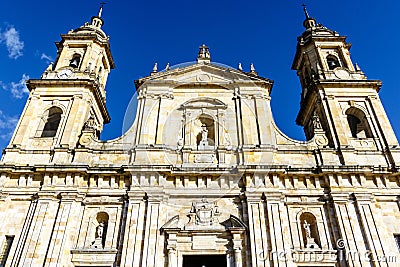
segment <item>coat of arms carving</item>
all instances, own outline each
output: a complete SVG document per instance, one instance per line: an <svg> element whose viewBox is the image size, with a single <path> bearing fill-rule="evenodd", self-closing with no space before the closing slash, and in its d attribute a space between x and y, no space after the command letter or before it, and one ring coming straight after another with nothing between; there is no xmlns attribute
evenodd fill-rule
<svg viewBox="0 0 400 267"><path fill-rule="evenodd" d="M219 222L217 218L220 214L218 207L215 202L210 202L203 198L200 202L193 202L191 209L188 215L190 219L189 223L185 227L185 229L204 228L215 228L222 227Z"/></svg>

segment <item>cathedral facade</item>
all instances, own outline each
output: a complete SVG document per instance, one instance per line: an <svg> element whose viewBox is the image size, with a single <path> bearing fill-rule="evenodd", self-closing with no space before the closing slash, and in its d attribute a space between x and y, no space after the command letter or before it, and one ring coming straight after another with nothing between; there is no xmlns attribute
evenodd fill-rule
<svg viewBox="0 0 400 267"><path fill-rule="evenodd" d="M367 79L359 67L352 62L346 38L320 24L306 13L305 30L299 38L292 68L297 71L302 86L301 103L296 122L304 128L307 141L296 141L283 134L273 121L270 104L273 81L258 75L254 68L249 72L213 63L207 46L201 46L195 63L152 72L149 76L135 81L138 98L136 121L122 137L106 141L99 140L99 134L110 118L106 105L106 79L114 65L108 37L101 28L103 23L100 12L91 22L62 35L57 45L57 60L45 70L41 78L27 81L30 95L10 143L5 149L0 164L0 266L78 266L187 267L192 266L273 267L348 267L359 266L394 267L400 265L400 182L399 178L400 148L379 97L380 81Z"/></svg>

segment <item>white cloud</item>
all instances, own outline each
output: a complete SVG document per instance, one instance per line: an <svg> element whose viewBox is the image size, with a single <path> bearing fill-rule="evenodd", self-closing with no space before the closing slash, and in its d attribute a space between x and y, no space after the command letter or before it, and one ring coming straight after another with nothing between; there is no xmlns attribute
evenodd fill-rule
<svg viewBox="0 0 400 267"><path fill-rule="evenodd" d="M52 57L49 56L44 53L42 53L40 59L41 59L45 60L47 64L48 64L54 61Z"/></svg>
<svg viewBox="0 0 400 267"><path fill-rule="evenodd" d="M3 32L0 33L0 43L4 43L6 46L9 53L9 57L13 59L17 59L19 57L23 55L24 42L20 40L19 33L14 27L15 26L10 26L8 29Z"/></svg>
<svg viewBox="0 0 400 267"><path fill-rule="evenodd" d="M29 91L26 86L26 80L30 79L29 78L29 76L25 74L23 74L22 78L17 82L11 82L9 88L12 94L15 98L21 98L25 95L23 94L29 94Z"/></svg>
<svg viewBox="0 0 400 267"><path fill-rule="evenodd" d="M27 87L26 86L26 80L27 80L31 77L27 76L29 75L23 74L21 78L18 82L12 82L8 84L4 83L5 82L0 81L0 88L4 89L5 90L10 91L13 96L14 97L19 99L23 97L25 94L29 94L29 91ZM1 112L0 114L1 116Z"/></svg>
<svg viewBox="0 0 400 267"><path fill-rule="evenodd" d="M7 141L11 138L12 135L18 121L18 117L16 116L11 116L4 114L4 113L1 109L0 111L0 139Z"/></svg>

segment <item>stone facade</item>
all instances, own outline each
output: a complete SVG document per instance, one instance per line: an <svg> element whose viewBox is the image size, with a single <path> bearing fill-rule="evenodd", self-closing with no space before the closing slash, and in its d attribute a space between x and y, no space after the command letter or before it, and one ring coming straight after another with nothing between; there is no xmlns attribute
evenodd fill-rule
<svg viewBox="0 0 400 267"><path fill-rule="evenodd" d="M400 242L400 182L399 177L400 147L379 98L380 81L368 80L358 66L352 63L345 38L318 23L306 13L305 31L298 39L297 51L292 68L297 71L302 85L301 107L296 122L303 126L308 141L296 141L285 136L274 124L270 106L270 93L274 82L258 75L253 67L249 73L211 62L208 46L201 46L196 63L157 72L156 65L151 75L136 81L138 96L137 117L131 128L121 137L108 141L99 141L98 136L109 117L106 105L105 86L108 74L114 66L108 38L101 28L103 22L100 12L91 22L62 36L62 40L57 43L58 57L55 64L49 66L40 79L27 81L30 96L9 145L4 151L0 166L0 226L1 264L5 266L219 266L241 267L350 266L400 266L400 254L396 242Z"/></svg>

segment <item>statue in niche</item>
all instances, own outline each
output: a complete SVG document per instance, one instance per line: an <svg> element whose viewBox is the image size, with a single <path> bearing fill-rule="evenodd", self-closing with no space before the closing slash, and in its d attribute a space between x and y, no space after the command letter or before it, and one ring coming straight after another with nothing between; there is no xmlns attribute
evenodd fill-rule
<svg viewBox="0 0 400 267"><path fill-rule="evenodd" d="M303 226L306 234L306 238L311 238L311 232L310 225L305 219L304 222Z"/></svg>
<svg viewBox="0 0 400 267"><path fill-rule="evenodd" d="M97 225L96 234L97 235L96 238L103 238L104 230L104 222L100 222L98 226Z"/></svg>
<svg viewBox="0 0 400 267"><path fill-rule="evenodd" d="M96 130L97 126L97 125L93 116L90 116L88 120L85 123L83 129L86 130Z"/></svg>
<svg viewBox="0 0 400 267"><path fill-rule="evenodd" d="M312 237L311 225L305 220L304 221L303 226L305 233L306 245L305 243L306 248L315 249L319 249L319 246L316 244L315 239L316 238Z"/></svg>
<svg viewBox="0 0 400 267"><path fill-rule="evenodd" d="M313 124L314 130L317 129L322 129L322 127L319 117L316 112L314 112L312 120Z"/></svg>
<svg viewBox="0 0 400 267"><path fill-rule="evenodd" d="M100 221L98 226L96 228L95 236L95 240L92 244L92 247L101 249L104 248L105 242L106 224L104 221Z"/></svg>
<svg viewBox="0 0 400 267"><path fill-rule="evenodd" d="M203 142L207 142L208 143L207 139L208 135L208 131L206 125L204 124L200 127L202 127L202 137L201 141Z"/></svg>
<svg viewBox="0 0 400 267"><path fill-rule="evenodd" d="M201 129L201 133L200 131L201 137L201 139L198 145L198 149L201 150L203 150L209 147L208 136L208 130L206 125L204 124L202 124Z"/></svg>
<svg viewBox="0 0 400 267"><path fill-rule="evenodd" d="M183 138L179 136L178 135L177 142L177 146L178 150L181 150L183 148L184 142Z"/></svg>

